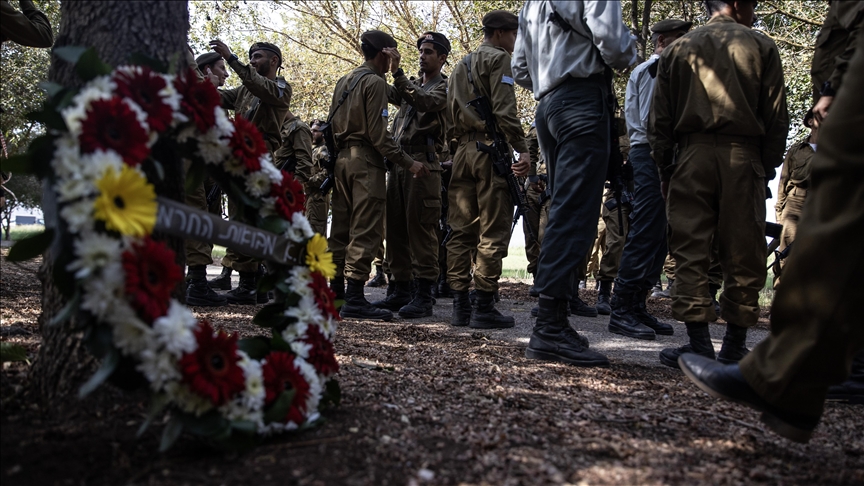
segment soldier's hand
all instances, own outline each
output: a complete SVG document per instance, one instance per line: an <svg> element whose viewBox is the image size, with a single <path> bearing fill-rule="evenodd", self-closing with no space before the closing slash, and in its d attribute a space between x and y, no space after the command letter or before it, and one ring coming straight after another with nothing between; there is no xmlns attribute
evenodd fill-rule
<svg viewBox="0 0 864 486"><path fill-rule="evenodd" d="M409 169L412 173L414 178L419 178L424 177L430 175L430 172L426 166L422 162L414 160L412 165Z"/></svg>
<svg viewBox="0 0 864 486"><path fill-rule="evenodd" d="M452 169L453 163L452 159L451 159L441 163L441 165L444 170L448 170Z"/></svg>
<svg viewBox="0 0 864 486"><path fill-rule="evenodd" d="M208 68L207 66L205 76L216 88L220 87L220 78L216 74L212 73L212 71L209 66Z"/></svg>
<svg viewBox="0 0 864 486"><path fill-rule="evenodd" d="M383 48L382 50L390 59L390 69L391 73L395 73L399 69L401 58L400 54L396 48Z"/></svg>
<svg viewBox="0 0 864 486"><path fill-rule="evenodd" d="M527 153L522 153L519 157L518 161L511 166L511 169L515 175L519 177L523 177L527 175L530 169L530 155Z"/></svg>
<svg viewBox="0 0 864 486"><path fill-rule="evenodd" d="M209 44L214 51L220 55L223 59L228 60L231 56L231 50L226 44L221 41L217 40L212 40Z"/></svg>
<svg viewBox="0 0 864 486"><path fill-rule="evenodd" d="M833 101L834 96L821 96L817 104L813 107L813 111L814 117L818 123L822 123L825 117L827 117L829 109Z"/></svg>

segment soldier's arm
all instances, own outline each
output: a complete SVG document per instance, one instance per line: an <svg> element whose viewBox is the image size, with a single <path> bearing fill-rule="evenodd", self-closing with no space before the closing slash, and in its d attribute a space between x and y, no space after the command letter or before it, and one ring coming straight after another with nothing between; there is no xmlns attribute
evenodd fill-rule
<svg viewBox="0 0 864 486"><path fill-rule="evenodd" d="M673 104L674 97L672 96L669 69L669 57L662 55L659 60L658 72L654 92L651 112L649 116L648 139L652 149L652 156L660 171L662 181L669 181L674 170L674 118L675 110Z"/></svg>
<svg viewBox="0 0 864 486"><path fill-rule="evenodd" d="M6 0L2 0L0 4L0 29L3 37L23 46L46 48L53 46L53 32L49 21L46 15L37 9L31 0L19 0L20 12L16 9Z"/></svg>
<svg viewBox="0 0 864 486"><path fill-rule="evenodd" d="M519 153L527 153L528 149L523 129L517 114L517 105L511 68L508 56L501 55L487 57L490 64L487 71L489 75L488 81L490 86L490 102L498 127L504 134L509 144Z"/></svg>
<svg viewBox="0 0 864 486"><path fill-rule="evenodd" d="M387 109L388 103L386 82L376 76L365 76L361 81L356 89L361 90L366 100L367 109L365 110L368 135L372 144L381 155L401 167L408 169L413 165L413 160L401 150L390 135L387 129Z"/></svg>
<svg viewBox="0 0 864 486"><path fill-rule="evenodd" d="M533 83L531 78L524 46L524 36L528 35L527 30L527 22L522 13L520 13L518 22L519 28L516 42L511 62L511 69L515 83L529 90L533 90Z"/></svg>
<svg viewBox="0 0 864 486"><path fill-rule="evenodd" d="M282 79L272 80L260 75L248 65L241 62L237 58L233 56L226 62L238 76L242 83L252 94L260 99L262 103L275 106L289 107L292 94L292 89L290 85Z"/></svg>
<svg viewBox="0 0 864 486"><path fill-rule="evenodd" d="M387 84L387 90L388 102L396 106L401 106L402 100L399 90L396 86Z"/></svg>
<svg viewBox="0 0 864 486"><path fill-rule="evenodd" d="M844 76L848 69L849 62L855 53L857 43L857 39L864 24L864 2L858 2L858 11L847 14L851 19L851 24L847 27L850 32L848 42L845 50L835 60L835 68L828 80L830 87L835 93L840 88Z"/></svg>
<svg viewBox="0 0 864 486"><path fill-rule="evenodd" d="M536 133L536 129L532 128L529 132L529 134L526 138L530 160L529 176L533 176L537 175L537 170L539 163L539 144Z"/></svg>
<svg viewBox="0 0 864 486"><path fill-rule="evenodd" d="M765 170L766 181L773 179L776 173L775 168L780 166L785 148L789 125L789 119L786 100L786 92L783 72L778 49L771 39L764 39L769 44L763 57L763 74L761 86L759 113L764 124L765 132L762 141L762 164Z"/></svg>
<svg viewBox="0 0 864 486"><path fill-rule="evenodd" d="M230 110L235 110L235 104L238 97L239 88L234 88L232 89L222 90L218 90L220 95L220 103L222 108Z"/></svg>
<svg viewBox="0 0 864 486"><path fill-rule="evenodd" d="M312 155L312 141L310 129L304 124L299 124L299 128L295 131L293 139L293 147L297 162L296 173L300 181L305 182L311 178L313 166Z"/></svg>
<svg viewBox="0 0 864 486"><path fill-rule="evenodd" d="M404 74L394 79L394 85L400 100L406 101L415 108L416 111L424 113L433 112L437 112L446 109L447 101L447 95L446 82L439 83L434 89L427 91L415 85Z"/></svg>
<svg viewBox="0 0 864 486"><path fill-rule="evenodd" d="M622 13L620 6L612 7L612 2L583 2L582 18L579 17L579 11L577 2L560 2L556 2L558 13L573 26L581 25L584 18L584 23L588 28L593 41L605 63L616 69L624 69L635 63L637 59L635 38L623 22Z"/></svg>

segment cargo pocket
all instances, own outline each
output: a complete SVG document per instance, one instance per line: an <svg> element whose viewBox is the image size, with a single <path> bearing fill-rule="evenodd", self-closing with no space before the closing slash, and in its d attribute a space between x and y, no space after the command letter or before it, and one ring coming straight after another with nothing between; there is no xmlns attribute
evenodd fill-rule
<svg viewBox="0 0 864 486"><path fill-rule="evenodd" d="M437 224L441 216L441 199L423 199L423 206L420 217L421 224L428 225Z"/></svg>

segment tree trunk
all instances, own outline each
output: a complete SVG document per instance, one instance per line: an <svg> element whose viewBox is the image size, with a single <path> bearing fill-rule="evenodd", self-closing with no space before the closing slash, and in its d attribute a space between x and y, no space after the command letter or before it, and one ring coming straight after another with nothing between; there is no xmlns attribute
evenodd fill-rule
<svg viewBox="0 0 864 486"><path fill-rule="evenodd" d="M187 2L107 0L97 2L81 0L64 0L61 5L61 24L55 47L71 45L76 46L95 47L100 58L113 66L124 64L132 53L140 53L165 61L178 60L180 69L185 69L189 18ZM74 318L62 325L50 326L46 325L65 304L65 300L55 287L51 277L51 255L46 255L40 274L43 283L42 312L39 322L42 333L42 343L31 371L31 390L42 404L50 408L72 394L94 369L94 361L82 344L80 326ZM159 181L152 163L145 163L143 168L159 194L182 201L184 177L180 160L161 160L166 175L164 181ZM73 66L53 55L48 79L63 85L81 85L81 81L74 72ZM185 263L183 241L175 238L167 241L177 254L180 265ZM46 226L57 208L46 199Z"/></svg>

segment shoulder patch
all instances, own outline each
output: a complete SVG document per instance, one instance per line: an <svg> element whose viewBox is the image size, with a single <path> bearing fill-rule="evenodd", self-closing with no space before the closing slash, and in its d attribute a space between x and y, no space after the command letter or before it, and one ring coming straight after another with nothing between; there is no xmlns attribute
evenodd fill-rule
<svg viewBox="0 0 864 486"><path fill-rule="evenodd" d="M286 81L285 80L280 78L281 79L277 79L277 85L280 89L284 89L287 85Z"/></svg>
<svg viewBox="0 0 864 486"><path fill-rule="evenodd" d="M382 110L382 117L386 117L385 118L389 117L389 113L387 108L386 108Z"/></svg>
<svg viewBox="0 0 864 486"><path fill-rule="evenodd" d="M514 85L514 79L511 77L504 75L503 74L501 82L504 84L513 85Z"/></svg>

